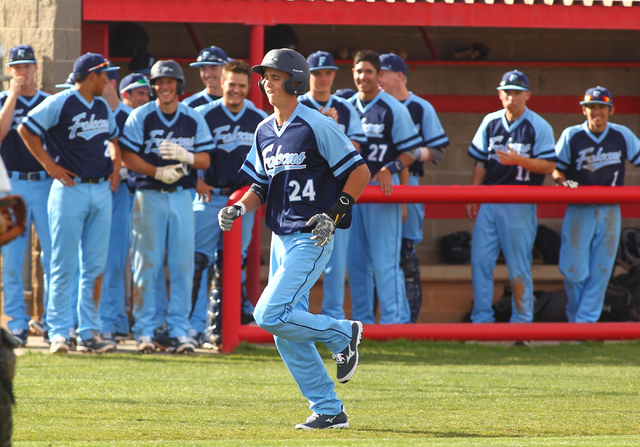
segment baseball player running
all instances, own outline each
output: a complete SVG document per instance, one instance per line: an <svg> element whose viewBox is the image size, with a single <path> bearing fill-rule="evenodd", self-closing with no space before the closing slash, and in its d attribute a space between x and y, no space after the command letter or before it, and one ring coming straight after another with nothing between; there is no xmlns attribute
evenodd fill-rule
<svg viewBox="0 0 640 447"><path fill-rule="evenodd" d="M195 108L203 116L212 134L215 150L210 153L211 163L207 171L200 171L198 182L204 185L204 196L197 196L193 204L196 223L195 272L193 292L195 304L190 321L191 325L190 340L198 345L202 345L206 324L208 290L206 270L214 261L215 254L221 240L221 230L216 221L219 211L227 205L228 197L236 190L248 184L246 176L239 171L252 146L256 127L268 115L245 100L248 93L251 76L251 67L245 62L235 59L222 67L222 98L211 103ZM249 213L242 218L242 251L245 258L251 240L254 213Z"/></svg>
<svg viewBox="0 0 640 447"><path fill-rule="evenodd" d="M338 69L330 53L320 51L311 54L307 59L310 69L310 92L298 97L298 101L336 120L340 129L349 138L356 149L360 150L360 144L366 143L366 138L359 117L352 104L340 97L331 94L332 86ZM349 244L350 228L345 229L337 229L334 236L334 251L326 265L323 274L323 291L322 314L338 319L345 319L344 307L345 281L347 250Z"/></svg>
<svg viewBox="0 0 640 447"><path fill-rule="evenodd" d="M188 340L194 268L194 237L195 223L190 189L195 188L197 179L196 169L209 168L209 154L205 152L213 148L211 135L201 114L177 100L184 90L184 78L182 68L174 60L157 61L151 69L150 78L151 91L154 100L132 111L126 122L121 141L125 166L129 169L129 181L136 189L132 214L132 259L134 286L133 327L139 352L148 353L154 351L155 308L156 304L155 289L162 268L166 248L170 285L170 301L167 319L170 342L169 351L177 353L193 352L194 347Z"/></svg>
<svg viewBox="0 0 640 447"><path fill-rule="evenodd" d="M32 48L28 45L19 45L10 49L9 56L9 73L12 77L8 91L0 93L0 153L4 161L13 184L13 193L21 195L27 207L26 229L33 222L41 244L41 261L43 269L43 302L45 310L48 303L50 253L51 249L47 211L47 202L52 180L37 159L31 154L18 134L17 127L28 112L41 103L49 95L37 89L35 77L37 69L37 62ZM4 313L9 317L8 328L22 347L26 344L29 331L29 317L25 314L26 309L23 286L22 269L28 237L19 237L2 247L3 264L2 275L4 295ZM48 330L45 313L42 317L44 331Z"/></svg>
<svg viewBox="0 0 640 447"><path fill-rule="evenodd" d="M415 186L419 185L419 177L424 176L424 162L431 161L435 164L439 163L444 157L444 148L450 144L434 108L429 102L407 90L407 67L403 59L394 53L380 55L381 69L378 82L381 89L403 103L408 109L413 121L424 141L416 161L408 167L409 176L407 184ZM417 256L416 245L423 240L422 231L425 211L422 203L406 204L407 210L407 217L402 229L401 264L405 278L405 286L411 313L411 322L415 323L419 315L422 301L422 291L420 275L420 264Z"/></svg>
<svg viewBox="0 0 640 447"><path fill-rule="evenodd" d="M120 165L120 151L116 141L119 133L111 108L101 96L108 81L107 71L117 70L101 54L88 53L79 57L74 64L75 87L49 97L30 112L19 127L18 132L31 152L54 180L49 194L48 211L51 242L50 283L47 313L52 353L67 353L70 333L74 326L70 303L73 277L78 265L78 246L81 251L80 290L78 301L78 350L89 352L109 352L115 349L113 344L102 342L97 335L100 329L98 310L103 270L106 262L111 221L112 194L117 188L120 174L112 168ZM46 131L50 145L49 152L45 151L41 137ZM105 140L110 141L110 157L105 157Z"/></svg>
<svg viewBox="0 0 640 447"><path fill-rule="evenodd" d="M190 66L199 68L201 79L205 86L205 89L183 100L183 103L193 108L210 103L222 97L221 76L222 70L222 66L231 61L224 50L218 47L212 46L200 51L197 61L190 64Z"/></svg>
<svg viewBox="0 0 640 447"><path fill-rule="evenodd" d="M498 89L504 109L487 115L476 133L467 152L476 161L472 177L472 185L542 185L545 174L551 174L555 168L556 155L552 128L544 119L525 106L530 96L528 77L523 73L516 70L504 73ZM478 211L478 204L466 204L466 211L469 218L475 221L471 250L472 278L474 297L471 319L474 323L488 323L494 321L492 306L493 296L493 272L501 248L505 257L513 290L511 322L533 322L533 287L531 275L532 250L537 228L536 204L483 204Z"/></svg>
<svg viewBox="0 0 640 447"><path fill-rule="evenodd" d="M304 422L295 426L299 429L348 428L347 416L315 346L315 342L323 342L333 354L338 366L337 380L346 383L355 373L358 362L358 346L362 333L362 324L357 321L339 320L323 315L313 315L308 312L310 287L316 282L331 254L334 243L332 236L335 228L349 226L349 210L368 182L369 172L354 147L333 120L297 102L296 97L307 90L309 83L309 67L303 56L290 49L271 50L253 71L262 75L259 86L274 107L274 114L262 122L256 131L254 144L242 168L254 181L250 190L235 205L221 209L219 216L220 227L226 231L231 229L234 219L255 210L266 201L266 225L273 231L269 282L258 302L254 314L257 324L274 335L275 342L280 354L304 396L308 399L313 414Z"/></svg>
<svg viewBox="0 0 640 447"><path fill-rule="evenodd" d="M400 267L401 225L401 204L359 204L354 207L354 219L347 262L351 295L353 317L367 324L375 323L373 298L374 290L374 278L380 305L380 324L409 323L410 313L406 297L403 272ZM399 174L403 168L412 164L422 143L422 139L414 125L408 110L397 99L378 89L378 84L381 65L379 55L372 51L360 51L354 59L353 77L359 93L350 99L360 116L368 143L361 145L361 154L372 174L371 184L378 185L386 195L391 194L394 185L399 184Z"/></svg>
<svg viewBox="0 0 640 447"><path fill-rule="evenodd" d="M562 243L560 252L559 269L565 277L564 284L569 299L566 311L569 322L595 322L599 319L603 306L606 289L613 270L621 228L620 205L594 205L570 204L567 208L562 227ZM598 86L587 90L580 104L587 119L584 123L566 128L556 144L557 168L552 175L558 184L574 188L579 185L596 186L624 186L625 160L629 161L636 166L640 165L640 141L627 127L609 122L614 112L613 97L606 88Z"/></svg>

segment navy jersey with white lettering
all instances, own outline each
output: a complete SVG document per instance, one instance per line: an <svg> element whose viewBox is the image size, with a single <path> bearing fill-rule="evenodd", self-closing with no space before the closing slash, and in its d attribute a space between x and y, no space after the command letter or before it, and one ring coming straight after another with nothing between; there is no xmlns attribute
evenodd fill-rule
<svg viewBox="0 0 640 447"><path fill-rule="evenodd" d="M205 171L198 171L201 178L209 185L218 188L228 188L237 189L248 184L246 176L239 171L253 144L255 131L259 123L269 116L264 112L256 108L253 104L245 100L242 108L238 113L234 114L224 105L223 100L219 99L209 104L197 107L196 111L202 114L211 132L215 150L210 152L211 166Z"/></svg>
<svg viewBox="0 0 640 447"><path fill-rule="evenodd" d="M278 128L274 115L267 118L257 127L253 146L242 168L255 182L267 188L265 225L277 235L289 234L303 229L310 218L317 214L325 212L338 200L347 178L356 167L364 162L348 138L342 133L334 120L306 106L299 104L289 119L282 127ZM349 212L340 223L339 228L348 228L352 219Z"/></svg>
<svg viewBox="0 0 640 447"><path fill-rule="evenodd" d="M597 136L589 130L587 122L585 123L569 127L564 130L556 145L557 160L557 169L564 172L567 179L576 181L579 185L596 186L624 186L625 159L637 166L640 165L640 141L627 127L609 122L604 132Z"/></svg>
<svg viewBox="0 0 640 447"><path fill-rule="evenodd" d="M448 137L447 137L434 108L429 102L411 92L410 95L406 100L402 102L408 110L414 123L422 137L424 146L435 149L443 149L450 144ZM409 171L420 176L424 175L424 163L416 161L409 167Z"/></svg>
<svg viewBox="0 0 640 447"><path fill-rule="evenodd" d="M309 92L304 95L298 97L298 101L305 105L314 109L318 110L322 107L326 109L331 107L335 108L338 115L338 125L342 132L352 140L362 144L366 143L367 139L364 133L360 119L352 104L345 99L331 94L329 101L324 104L322 104L315 100Z"/></svg>
<svg viewBox="0 0 640 447"><path fill-rule="evenodd" d="M35 95L31 97L19 96L16 103L10 128L8 133L0 144L0 153L8 171L29 172L43 171L43 167L30 152L17 132L17 128L27 113L42 102L50 94L37 90ZM9 92L5 91L0 93L0 108L2 108L8 98Z"/></svg>
<svg viewBox="0 0 640 447"><path fill-rule="evenodd" d="M348 100L354 105L360 119L368 141L360 147L360 152L373 176L386 164L396 159L401 153L417 149L422 143L422 139L411 119L408 109L392 96L380 90L373 100L369 101L365 106L357 94Z"/></svg>
<svg viewBox="0 0 640 447"><path fill-rule="evenodd" d="M119 133L114 116L106 100L96 95L90 104L81 96L77 89L71 88L48 97L30 112L22 122L28 130L35 135L41 136L46 132L48 138L47 142L50 155L55 153L54 160L57 164L81 177L105 177L113 171L113 165L110 157L104 157L105 149L105 140L112 140L118 137Z"/></svg>
<svg viewBox="0 0 640 447"><path fill-rule="evenodd" d="M213 149L211 134L201 114L179 102L177 110L171 121L168 121L159 108L156 101L152 101L133 110L126 122L120 144L123 149L133 152L152 165L158 167L176 164L177 160L163 160L157 149L163 140L168 140L181 146L188 151L196 153ZM157 180L152 176L148 176L129 170L129 186L133 188L154 189L160 189L168 187L165 183ZM171 186L181 186L187 188L195 188L197 181L197 171L188 167L188 173Z"/></svg>
<svg viewBox="0 0 640 447"><path fill-rule="evenodd" d="M194 108L211 103L221 98L222 97L214 95L212 96L208 94L205 87L205 89L186 98L182 100L182 103L192 108Z"/></svg>
<svg viewBox="0 0 640 447"><path fill-rule="evenodd" d="M527 108L521 117L510 125L505 116L506 110L501 110L489 114L485 117L476 133L468 150L468 154L475 159L484 163L487 170L483 185L542 185L545 175L531 172L518 165L502 165L495 152L499 150L506 150L507 143L520 155L531 158L543 159L555 162L557 160L555 150L553 130L549 124L540 116Z"/></svg>

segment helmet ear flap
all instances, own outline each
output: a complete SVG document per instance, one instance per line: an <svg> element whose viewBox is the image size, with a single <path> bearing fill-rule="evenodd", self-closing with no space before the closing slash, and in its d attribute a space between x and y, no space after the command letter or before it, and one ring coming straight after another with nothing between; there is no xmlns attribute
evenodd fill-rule
<svg viewBox="0 0 640 447"><path fill-rule="evenodd" d="M263 76L258 83L261 91L264 96L267 96L266 93L264 86L265 81L264 76Z"/></svg>

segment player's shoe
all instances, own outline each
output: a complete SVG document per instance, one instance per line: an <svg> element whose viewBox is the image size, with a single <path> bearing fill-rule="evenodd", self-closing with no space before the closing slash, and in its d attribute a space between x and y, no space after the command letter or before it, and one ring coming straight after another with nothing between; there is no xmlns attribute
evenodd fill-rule
<svg viewBox="0 0 640 447"><path fill-rule="evenodd" d="M153 353L156 348L153 341L153 338L149 336L142 336L138 339L137 348L137 352L142 354Z"/></svg>
<svg viewBox="0 0 640 447"><path fill-rule="evenodd" d="M195 348L193 344L189 341L188 337L184 336L178 336L170 339L170 345L168 348L168 352L173 353L181 354L182 353L193 353Z"/></svg>
<svg viewBox="0 0 640 447"><path fill-rule="evenodd" d="M155 345L158 350L164 351L168 349L171 343L168 333L164 327L160 327L155 330L153 339Z"/></svg>
<svg viewBox="0 0 640 447"><path fill-rule="evenodd" d="M61 353L66 353L70 350L67 339L59 335L54 337L51 341L50 349L50 353L54 354Z"/></svg>
<svg viewBox="0 0 640 447"><path fill-rule="evenodd" d="M95 337L93 337L87 340L82 340L78 343L77 350L81 352L107 353L116 351L115 345L107 342L102 341Z"/></svg>
<svg viewBox="0 0 640 447"><path fill-rule="evenodd" d="M69 335L68 342L69 350L74 351L77 349L77 334L75 330L76 329L71 329Z"/></svg>
<svg viewBox="0 0 640 447"><path fill-rule="evenodd" d="M103 332L100 336L104 342L112 344L113 346L117 346L117 342L114 336L114 333L110 332Z"/></svg>
<svg viewBox="0 0 640 447"><path fill-rule="evenodd" d="M193 329L189 331L189 336L188 340L194 347L198 348L202 346L204 342L204 335L200 332Z"/></svg>
<svg viewBox="0 0 640 447"><path fill-rule="evenodd" d="M41 322L37 320L31 319L28 323L30 329L37 334L40 335L44 334L44 328Z"/></svg>
<svg viewBox="0 0 640 447"><path fill-rule="evenodd" d="M361 340L363 332L363 326L361 322L357 321L350 321L353 333L351 342L349 344L342 352L332 355L332 358L336 361L337 367L337 380L341 383L345 383L349 381L355 373L357 368L359 359L358 346Z"/></svg>
<svg viewBox="0 0 640 447"><path fill-rule="evenodd" d="M307 419L305 423L297 424L294 429L307 429L305 430L318 429L343 428L348 428L349 424L347 419L347 415L343 407L342 410L338 415L326 415L314 413Z"/></svg>
<svg viewBox="0 0 640 447"><path fill-rule="evenodd" d="M12 330L12 335L19 347L23 347L27 344L28 330L21 329L17 329L13 331Z"/></svg>

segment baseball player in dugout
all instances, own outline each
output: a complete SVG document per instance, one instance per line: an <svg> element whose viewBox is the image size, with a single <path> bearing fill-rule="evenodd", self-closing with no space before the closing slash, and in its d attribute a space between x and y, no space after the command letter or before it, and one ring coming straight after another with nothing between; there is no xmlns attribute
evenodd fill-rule
<svg viewBox="0 0 640 447"><path fill-rule="evenodd" d="M121 160L118 138L119 133L111 107L101 96L108 81L107 72L117 70L100 54L88 53L79 57L74 64L75 86L48 98L30 112L19 127L18 132L31 152L53 179L48 201L49 225L51 236L51 254L49 300L47 308L47 320L51 342L50 352L66 353L69 349L70 334L74 327L70 303L73 277L78 267L78 249L81 249L80 274L80 289L78 303L78 350L89 352L109 352L115 349L112 344L103 342L99 337L100 325L98 310L103 271L107 256L111 221L112 193L119 185L119 173L113 166L120 166ZM43 146L41 136L46 132L49 139L46 151Z"/></svg>
<svg viewBox="0 0 640 447"><path fill-rule="evenodd" d="M201 80L205 86L205 89L183 100L183 103L193 108L210 103L222 97L223 93L221 83L222 66L231 61L224 50L218 47L212 46L200 51L197 61L190 64L190 66L199 68Z"/></svg>
<svg viewBox="0 0 640 447"><path fill-rule="evenodd" d="M360 150L360 145L367 142L359 117L352 104L343 98L331 94L333 83L338 69L331 54L327 52L318 51L311 54L307 59L310 69L310 92L298 97L299 102L336 120L341 131L349 138L356 149ZM347 253L350 235L350 228L345 229L336 229L334 237L334 251L326 265L323 274L323 291L322 314L339 319L345 319L344 304L346 264Z"/></svg>
<svg viewBox="0 0 640 447"><path fill-rule="evenodd" d="M0 152L13 182L13 192L21 196L26 203L26 215L25 228L30 228L33 223L41 245L41 262L43 269L43 281L44 289L43 298L45 310L48 302L49 280L49 271L51 248L47 210L47 202L52 180L40 163L29 151L17 131L18 126L26 114L50 95L37 89L36 84L37 61L32 47L28 45L19 45L10 49L8 67L12 78L9 84L9 90L0 93ZM29 331L29 318L26 314L22 274L22 269L28 237L19 237L2 247L3 264L2 275L4 295L4 313L9 317L8 328L21 346L26 344ZM41 320L45 327L35 321L31 324L40 331L47 330L45 313Z"/></svg>
<svg viewBox="0 0 640 447"><path fill-rule="evenodd" d="M314 343L321 342L332 352L337 364L337 380L342 383L349 382L356 370L359 356L357 347L361 339L363 326L359 321L337 320L329 316L309 314L309 291L322 272L333 251L334 241L332 237L336 227L349 227L351 207L369 181L370 174L362 159L347 137L341 132L335 120L299 103L296 98L307 91L309 84L309 67L304 57L292 49L279 49L268 52L260 65L253 67L253 71L261 75L260 88L274 108L274 113L257 127L253 146L242 169L254 182L249 191L234 205L223 208L218 215L222 230L229 231L235 219L266 204L265 225L273 231L272 237L269 281L258 302L254 314L257 324L274 335L276 347L304 397L308 399L312 413L305 423L296 424L296 429L348 428L347 415Z"/></svg>
<svg viewBox="0 0 640 447"><path fill-rule="evenodd" d="M444 157L444 148L450 144L434 108L430 103L409 91L407 87L407 69L405 61L397 55L392 53L380 55L381 69L379 79L379 85L381 89L403 103L408 109L414 124L420 133L423 140L424 146L420 147L418 156L415 162L402 171L406 179L404 183L401 175L401 183L415 186L419 185L419 177L424 176L424 162L430 161L437 165ZM406 204L407 217L402 227L401 265L405 278L405 287L411 314L411 322L415 323L419 315L422 301L422 289L420 275L420 266L417 254L416 245L423 240L424 203Z"/></svg>
<svg viewBox="0 0 640 447"><path fill-rule="evenodd" d="M380 306L380 324L410 323L410 312L407 300L403 273L400 267L400 253L402 230L401 204L357 204L353 211L353 225L347 260L352 306L352 316L366 324L375 324L374 303L374 279ZM386 196L392 193L393 186L400 183L399 175L404 168L410 166L415 160L423 141L414 125L407 108L391 95L379 89L378 85L381 65L379 55L372 51L361 51L356 55L352 72L358 93L350 99L360 117L368 142L361 145L361 154L372 175L371 184L379 186Z"/></svg>
<svg viewBox="0 0 640 447"><path fill-rule="evenodd" d="M121 98L124 104L132 109L134 109L147 103L150 98L150 89L148 80L145 75L138 73L131 73L124 77L121 81L119 86Z"/></svg>
<svg viewBox="0 0 640 447"><path fill-rule="evenodd" d="M621 228L620 205L599 205L569 204L562 224L559 269L565 277L564 283L568 298L566 311L569 322L598 322L603 306L606 290L614 265ZM587 122L566 128L556 144L557 168L552 175L559 185L576 189L578 185L597 186L623 186L626 160L636 166L640 165L640 141L627 127L609 122L614 112L614 103L611 93L605 88L598 86L587 90L581 105Z"/></svg>
<svg viewBox="0 0 640 447"><path fill-rule="evenodd" d="M525 73L515 70L504 74L497 89L504 109L491 113L484 118L469 147L468 154L476 160L472 176L472 185L541 185L546 174L551 174L555 168L556 157L553 131L550 125L540 116L526 107L526 102L530 98L529 81ZM501 248L504 254L513 292L512 301L513 311L510 321L514 323L525 323L533 321L533 285L531 276L532 250L537 228L536 204L466 204L466 211L469 218L475 221L471 249L472 279L474 298L471 319L473 323L489 323L495 321L492 307L493 295L493 272Z"/></svg>
<svg viewBox="0 0 640 447"><path fill-rule="evenodd" d="M198 173L198 194L193 203L196 225L195 270L192 300L194 304L190 320L191 324L190 341L198 346L203 344L206 325L208 290L207 267L215 262L216 268L222 265L222 259L216 259L216 254L221 242L221 230L217 222L217 216L220 210L227 205L228 197L239 188L249 185L247 177L239 171L251 148L256 128L261 121L267 117L266 113L256 108L251 102L246 100L249 90L251 75L251 67L244 61L234 60L222 67L222 98L211 103L197 107L196 110L203 115L212 136L215 150L210 153L211 162L209 168ZM243 260L246 256L251 239L255 213L247 213L242 220L242 248ZM220 331L220 321L216 321L208 339L218 345ZM248 319L254 308L243 293L244 300L243 304L244 322Z"/></svg>
<svg viewBox="0 0 640 447"><path fill-rule="evenodd" d="M211 134L201 114L179 102L178 98L184 91L184 76L181 66L173 60L162 60L155 63L150 72L152 101L132 111L126 122L121 140L124 164L129 170L129 183L136 188L132 213L132 245L131 250L134 286L133 298L134 334L138 342L137 350L142 353L154 352L155 347L153 337L156 326L156 285L163 268L166 249L170 285L167 321L169 336L169 346L161 346L175 353L191 352L195 349L188 339L194 269L195 220L192 205L192 189L196 187L198 169L207 169L210 163L208 151L214 149Z"/></svg>

